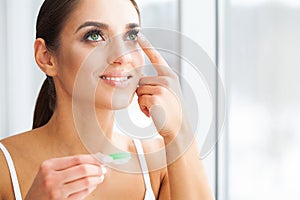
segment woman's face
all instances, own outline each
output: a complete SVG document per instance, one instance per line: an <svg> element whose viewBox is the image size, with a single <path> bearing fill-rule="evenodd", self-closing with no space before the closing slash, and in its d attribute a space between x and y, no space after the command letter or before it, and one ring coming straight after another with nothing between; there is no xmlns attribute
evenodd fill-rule
<svg viewBox="0 0 300 200"><path fill-rule="evenodd" d="M58 94L66 95L77 98L82 102L94 100L97 108L114 109L119 109L128 106L131 101L138 84L141 74L141 67L144 63L144 58L141 52L138 48L137 36L139 29L139 17L135 8L129 0L89 0L80 2L71 15L62 31L60 39L60 48L57 54L57 63L58 73L54 78Z"/></svg>

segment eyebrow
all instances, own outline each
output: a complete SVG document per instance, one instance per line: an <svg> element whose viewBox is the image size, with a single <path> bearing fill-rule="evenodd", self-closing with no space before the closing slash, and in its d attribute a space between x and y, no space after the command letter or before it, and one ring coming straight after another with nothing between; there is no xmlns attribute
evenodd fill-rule
<svg viewBox="0 0 300 200"><path fill-rule="evenodd" d="M107 30L109 27L108 25L103 23L90 21L88 21L79 26L77 30L76 29L76 33L81 29L85 27L93 26L96 27Z"/></svg>
<svg viewBox="0 0 300 200"><path fill-rule="evenodd" d="M88 21L79 26L75 33L77 33L80 29L91 26L97 27L101 29L107 30L109 29L109 25L104 23L96 22L92 21ZM131 29L140 27L140 25L136 23L130 23L126 25L126 29Z"/></svg>
<svg viewBox="0 0 300 200"><path fill-rule="evenodd" d="M131 29L138 28L141 26L139 24L135 23L130 23L126 25L126 29Z"/></svg>

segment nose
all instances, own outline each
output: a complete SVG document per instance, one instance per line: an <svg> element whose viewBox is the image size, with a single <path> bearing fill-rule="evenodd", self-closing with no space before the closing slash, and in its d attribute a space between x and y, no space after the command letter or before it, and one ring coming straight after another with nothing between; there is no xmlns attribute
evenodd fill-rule
<svg viewBox="0 0 300 200"><path fill-rule="evenodd" d="M116 39L111 41L110 45L109 52L107 60L109 64L114 64L125 65L132 62L132 56L129 48L127 48L125 43L123 40L114 38Z"/></svg>

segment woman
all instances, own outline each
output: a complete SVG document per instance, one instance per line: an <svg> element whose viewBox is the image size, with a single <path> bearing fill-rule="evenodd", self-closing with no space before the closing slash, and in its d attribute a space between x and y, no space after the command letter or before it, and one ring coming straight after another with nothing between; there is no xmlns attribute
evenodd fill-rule
<svg viewBox="0 0 300 200"><path fill-rule="evenodd" d="M40 199L152 199L213 199L205 173L201 162L198 158L199 153L195 141L181 157L162 169L141 174L134 174L121 172L108 167L89 153L82 142L74 123L74 111L72 104L75 97L83 105L89 105L90 101L81 96L74 95L78 72L90 55L98 49L105 67L100 70L92 67L85 78L90 84L97 83L94 100L96 115L105 136L112 144L132 153L152 152L173 142L173 148L165 148L165 156L167 161L181 150L183 138L192 138L193 134L189 131L188 124L180 114L180 108L175 93L179 94L178 90L179 84L176 75L168 68L167 64L142 35L138 34L140 21L139 10L134 0L91 0L87 1L77 0L45 0L38 17L37 24L37 38L34 45L36 63L47 76L38 98L35 112L33 130L1 141L0 168L1 168L0 199L25 199L29 200ZM135 143L129 138L118 134L113 131L113 110L126 107L131 101L134 93L138 94L138 101L143 114L151 116L162 139L157 139L141 143ZM155 77L142 77L140 67L144 64L143 54L139 50L127 51L141 47L159 74ZM114 103L113 95L127 98ZM160 118L160 108L164 109L164 124Z"/></svg>

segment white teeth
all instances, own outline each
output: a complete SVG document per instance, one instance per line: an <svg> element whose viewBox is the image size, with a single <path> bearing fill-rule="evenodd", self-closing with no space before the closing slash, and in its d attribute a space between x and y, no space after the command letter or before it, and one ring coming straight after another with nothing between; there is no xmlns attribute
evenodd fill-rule
<svg viewBox="0 0 300 200"><path fill-rule="evenodd" d="M122 82L127 80L130 78L128 77L110 77L102 76L101 78L104 80L114 81L118 82Z"/></svg>

